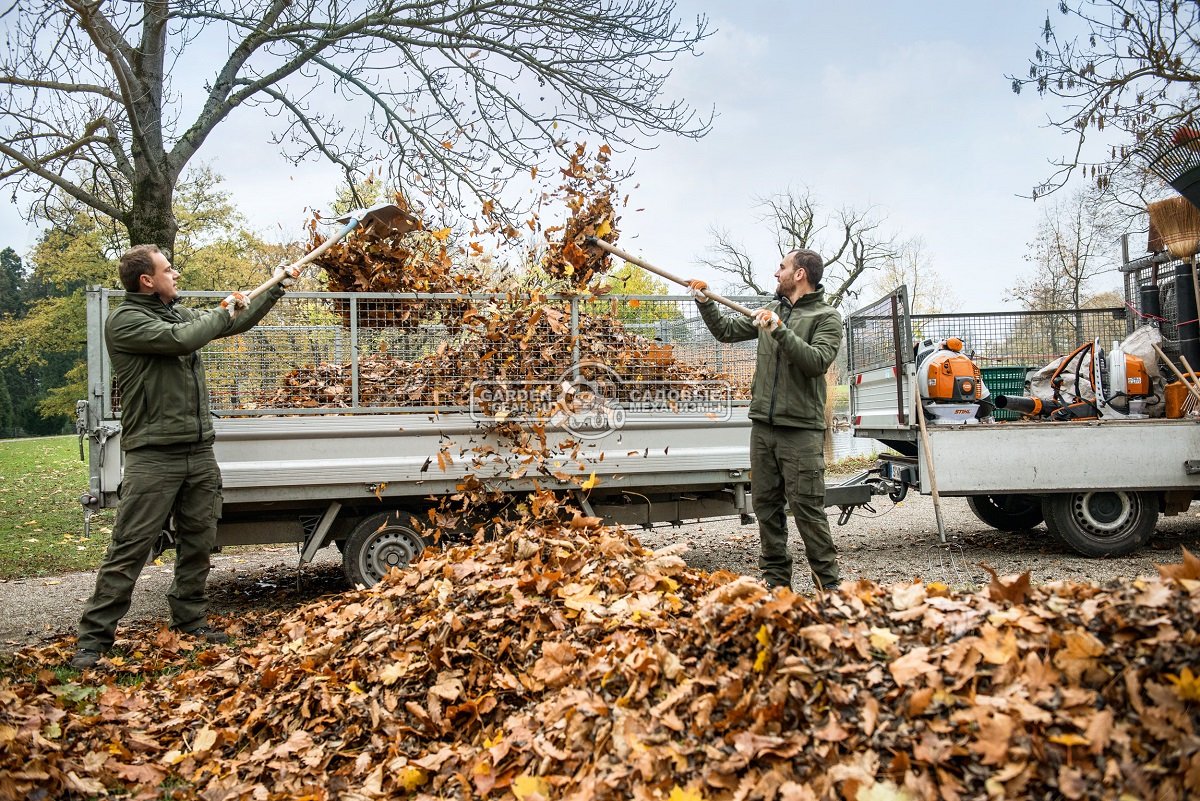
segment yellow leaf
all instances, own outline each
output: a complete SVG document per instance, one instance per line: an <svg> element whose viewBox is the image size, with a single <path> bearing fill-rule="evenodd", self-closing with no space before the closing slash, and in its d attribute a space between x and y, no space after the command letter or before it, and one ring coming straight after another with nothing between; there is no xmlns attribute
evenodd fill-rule
<svg viewBox="0 0 1200 801"><path fill-rule="evenodd" d="M869 786L860 786L855 797L855 801L916 801L915 797L906 789L900 787L889 781L873 783Z"/></svg>
<svg viewBox="0 0 1200 801"><path fill-rule="evenodd" d="M404 666L397 662L391 662L380 671L379 678L382 683L386 686L390 686L403 677L406 672Z"/></svg>
<svg viewBox="0 0 1200 801"><path fill-rule="evenodd" d="M1200 678L1193 674L1192 669L1184 667L1178 676L1168 674L1167 678L1175 685L1176 691L1182 701L1200 701Z"/></svg>
<svg viewBox="0 0 1200 801"><path fill-rule="evenodd" d="M611 233L612 231L612 227L609 221L606 219L597 226L595 234L596 238L601 238Z"/></svg>
<svg viewBox="0 0 1200 801"><path fill-rule="evenodd" d="M349 682L348 689L353 693L359 695L365 694L365 691L361 687L356 681Z"/></svg>
<svg viewBox="0 0 1200 801"><path fill-rule="evenodd" d="M705 801L704 795L700 791L688 788L688 789L681 788L676 784L672 789L668 797L668 801Z"/></svg>
<svg viewBox="0 0 1200 801"><path fill-rule="evenodd" d="M533 166L530 171L531 177L532 179L536 179L538 171L538 167L537 166Z"/></svg>
<svg viewBox="0 0 1200 801"><path fill-rule="evenodd" d="M431 232L432 236L439 241L443 241L447 239L453 230L447 227L435 231Z"/></svg>
<svg viewBox="0 0 1200 801"><path fill-rule="evenodd" d="M541 777L532 776L527 773L522 773L514 779L510 788L514 796L520 801L539 795L544 798L548 797L549 787L545 779Z"/></svg>
<svg viewBox="0 0 1200 801"><path fill-rule="evenodd" d="M215 745L217 738L217 732L210 727L206 726L197 732L192 745L192 752L197 753L201 753L209 750Z"/></svg>
<svg viewBox="0 0 1200 801"><path fill-rule="evenodd" d="M755 636L760 645L753 668L755 672L764 672L769 657L771 640L769 630L764 623L760 627Z"/></svg>
<svg viewBox="0 0 1200 801"><path fill-rule="evenodd" d="M400 769L396 777L397 783L406 791L411 792L423 785L428 781L428 776L425 771L410 765Z"/></svg>
<svg viewBox="0 0 1200 801"><path fill-rule="evenodd" d="M595 472L593 471L588 478L582 485L582 490L591 490L601 482L597 478Z"/></svg>
<svg viewBox="0 0 1200 801"><path fill-rule="evenodd" d="M1052 742L1059 744L1068 746L1083 745L1089 745L1090 741L1086 738L1077 734L1071 733L1063 734L1051 735L1048 739Z"/></svg>
<svg viewBox="0 0 1200 801"><path fill-rule="evenodd" d="M447 150L451 150L453 146L452 142L448 140L441 142L443 148Z"/></svg>
<svg viewBox="0 0 1200 801"><path fill-rule="evenodd" d="M889 630L876 627L872 627L870 631L870 635L869 639L872 647L880 651L887 651L899 641L900 637Z"/></svg>

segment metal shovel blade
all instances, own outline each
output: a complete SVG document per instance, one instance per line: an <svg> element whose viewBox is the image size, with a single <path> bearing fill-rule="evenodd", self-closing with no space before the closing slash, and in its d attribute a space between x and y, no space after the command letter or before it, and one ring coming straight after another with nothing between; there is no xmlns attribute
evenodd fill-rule
<svg viewBox="0 0 1200 801"><path fill-rule="evenodd" d="M365 209L357 210L336 218L339 223L348 224L353 220L357 220L357 227L366 230L370 229L377 234L401 235L420 228L420 221L417 217L393 204L384 203Z"/></svg>

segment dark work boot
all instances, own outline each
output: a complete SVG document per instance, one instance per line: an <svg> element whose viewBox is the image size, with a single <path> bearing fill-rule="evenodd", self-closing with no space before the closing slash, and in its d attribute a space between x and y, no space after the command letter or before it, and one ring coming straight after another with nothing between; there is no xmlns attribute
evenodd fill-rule
<svg viewBox="0 0 1200 801"><path fill-rule="evenodd" d="M203 639L211 644L225 644L229 642L230 638L228 634L222 631L212 628L207 625L203 625L189 631L181 632L187 635Z"/></svg>
<svg viewBox="0 0 1200 801"><path fill-rule="evenodd" d="M78 650L69 663L70 667L80 670L90 669L96 666L102 655L99 651L84 648Z"/></svg>

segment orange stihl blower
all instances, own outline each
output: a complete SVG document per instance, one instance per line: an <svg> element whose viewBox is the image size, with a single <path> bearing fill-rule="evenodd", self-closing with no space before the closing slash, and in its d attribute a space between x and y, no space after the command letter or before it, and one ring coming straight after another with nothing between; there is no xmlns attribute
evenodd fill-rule
<svg viewBox="0 0 1200 801"><path fill-rule="evenodd" d="M1088 420L1099 418L1146 418L1145 408L1152 393L1152 384L1143 359L1124 351L1119 343L1114 342L1108 353L1102 349L1098 338L1081 346L1064 358L1051 376L1052 398L1048 400L1034 397L998 396L995 402L998 408L1008 409L1029 416L1045 416L1055 421ZM1065 379L1071 372L1075 376L1069 385Z"/></svg>
<svg viewBox="0 0 1200 801"><path fill-rule="evenodd" d="M927 418L931 423L942 425L973 424L991 412L991 404L986 401L988 394L981 379L980 369L971 358L963 353L964 343L959 337L951 337L934 343L931 339L918 344L916 355L918 381L920 388L921 401L925 409Z"/></svg>

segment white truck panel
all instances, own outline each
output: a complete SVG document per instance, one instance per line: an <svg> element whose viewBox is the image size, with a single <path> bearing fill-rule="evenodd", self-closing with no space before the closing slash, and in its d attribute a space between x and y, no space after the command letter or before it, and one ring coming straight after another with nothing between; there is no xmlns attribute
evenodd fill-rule
<svg viewBox="0 0 1200 801"><path fill-rule="evenodd" d="M1184 463L1200 459L1200 419L1104 420L1088 422L1015 422L954 426L928 426L929 450L921 449L921 493L931 492L927 461L931 452L939 493L945 495L1072 492L1119 488L1127 491L1200 489L1200 474L1187 474Z"/></svg>

